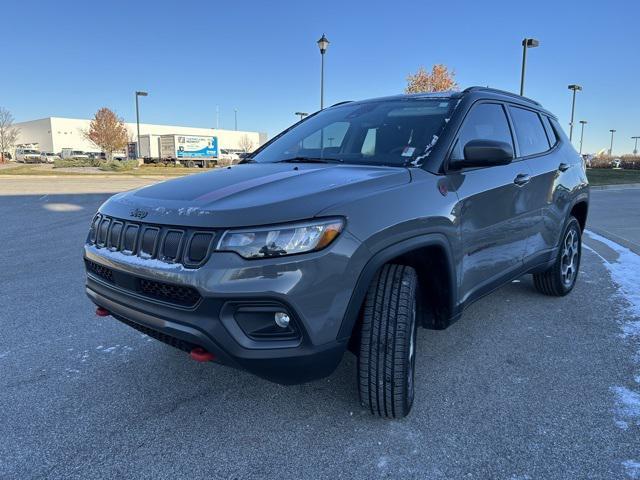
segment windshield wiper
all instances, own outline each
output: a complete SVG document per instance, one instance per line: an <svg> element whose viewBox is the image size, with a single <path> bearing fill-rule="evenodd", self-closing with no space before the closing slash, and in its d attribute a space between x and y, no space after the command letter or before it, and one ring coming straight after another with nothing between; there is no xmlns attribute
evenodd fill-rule
<svg viewBox="0 0 640 480"><path fill-rule="evenodd" d="M341 159L334 158L316 157L297 156L279 161L275 163L343 163L345 162Z"/></svg>

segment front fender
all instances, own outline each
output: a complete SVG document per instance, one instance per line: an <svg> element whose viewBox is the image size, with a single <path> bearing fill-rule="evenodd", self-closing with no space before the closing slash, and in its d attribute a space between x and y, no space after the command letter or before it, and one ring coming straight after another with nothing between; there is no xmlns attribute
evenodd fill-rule
<svg viewBox="0 0 640 480"><path fill-rule="evenodd" d="M351 335L360 313L360 310L369 287L377 271L385 264L402 255L418 249L435 246L441 248L445 255L448 272L448 284L449 297L447 301L449 311L453 318L457 313L457 285L456 272L450 242L444 234L438 233L430 233L422 235L415 236L393 244L376 252L366 264L359 275L356 285L353 291L338 334L337 340L348 339Z"/></svg>

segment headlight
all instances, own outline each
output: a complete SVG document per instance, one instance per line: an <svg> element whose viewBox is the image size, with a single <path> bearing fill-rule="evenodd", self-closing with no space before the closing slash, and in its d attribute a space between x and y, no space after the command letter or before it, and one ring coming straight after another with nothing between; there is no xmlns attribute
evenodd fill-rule
<svg viewBox="0 0 640 480"><path fill-rule="evenodd" d="M269 227L226 231L218 243L217 250L222 251L233 251L245 258L253 259L288 255L320 250L329 245L339 234L343 230L344 222L340 219L328 219L330 220L308 222L288 225Z"/></svg>

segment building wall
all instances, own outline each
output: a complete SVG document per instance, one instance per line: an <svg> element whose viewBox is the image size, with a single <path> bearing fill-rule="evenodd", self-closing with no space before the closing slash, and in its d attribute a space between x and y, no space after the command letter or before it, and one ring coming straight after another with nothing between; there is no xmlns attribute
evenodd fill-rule
<svg viewBox="0 0 640 480"><path fill-rule="evenodd" d="M23 122L15 124L21 130L16 144L39 143L39 150L59 153L64 148L93 152L99 152L100 148L95 145L84 137L84 132L89 130L90 120L51 117L45 119ZM193 127L147 124L140 123L140 135L149 134L153 135L176 134L190 135L217 136L220 149L241 149L242 138L246 135L252 144L254 149L266 141L266 134L260 132L242 131ZM137 129L135 123L125 123L130 135L131 141L137 141Z"/></svg>
<svg viewBox="0 0 640 480"><path fill-rule="evenodd" d="M37 144L39 149L42 151L49 152L53 151L51 128L51 119L48 118L24 122L14 124L19 128L19 134L15 145Z"/></svg>

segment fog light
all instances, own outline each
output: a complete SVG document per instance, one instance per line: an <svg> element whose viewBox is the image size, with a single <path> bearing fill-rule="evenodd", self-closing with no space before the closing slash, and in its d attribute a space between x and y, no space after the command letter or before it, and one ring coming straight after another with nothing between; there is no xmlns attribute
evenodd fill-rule
<svg viewBox="0 0 640 480"><path fill-rule="evenodd" d="M275 316L275 323L281 328L286 328L288 327L290 322L290 318L288 314L284 312L276 312L274 318Z"/></svg>

